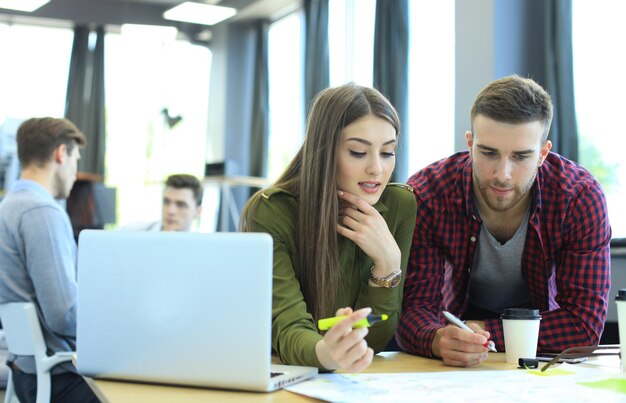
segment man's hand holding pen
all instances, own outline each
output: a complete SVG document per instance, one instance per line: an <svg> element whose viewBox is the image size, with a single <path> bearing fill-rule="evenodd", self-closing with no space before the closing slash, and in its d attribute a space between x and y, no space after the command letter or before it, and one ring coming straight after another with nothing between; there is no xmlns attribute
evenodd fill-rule
<svg viewBox="0 0 626 403"><path fill-rule="evenodd" d="M451 324L437 331L433 340L432 347L434 355L442 358L446 365L464 367L468 367L477 366L488 358L490 333L485 331L479 322L471 322L467 324L459 325L447 317ZM456 316L455 320L460 321Z"/></svg>

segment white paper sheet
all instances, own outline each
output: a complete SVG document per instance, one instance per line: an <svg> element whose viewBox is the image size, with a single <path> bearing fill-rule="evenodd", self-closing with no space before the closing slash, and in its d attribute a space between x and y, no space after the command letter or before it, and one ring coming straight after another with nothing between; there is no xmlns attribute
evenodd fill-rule
<svg viewBox="0 0 626 403"><path fill-rule="evenodd" d="M425 373L367 374L322 374L310 380L285 388L292 392L332 402L414 402L418 401L435 402L527 402L533 401L566 402L626 402L626 395L611 391L584 386L578 383L617 377L622 375L615 373L609 373L593 368L585 368L564 364L558 367L559 372L568 371L572 373L562 375L542 376L535 375L527 370L479 371L460 371Z"/></svg>

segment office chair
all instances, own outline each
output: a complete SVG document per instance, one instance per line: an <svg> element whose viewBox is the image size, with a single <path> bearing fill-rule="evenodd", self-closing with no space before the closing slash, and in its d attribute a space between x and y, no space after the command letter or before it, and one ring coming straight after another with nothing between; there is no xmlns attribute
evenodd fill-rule
<svg viewBox="0 0 626 403"><path fill-rule="evenodd" d="M35 306L32 302L24 303L14 303L0 304L0 319L3 325L9 352L18 355L34 356L37 374L37 395L36 399L37 403L49 402L51 393L51 379L50 370L60 363L72 360L74 352L58 352L51 356L47 356L47 349L41 329ZM9 403L18 400L15 394L12 379L12 374L10 370L4 402Z"/></svg>
<svg viewBox="0 0 626 403"><path fill-rule="evenodd" d="M4 365L8 354L8 348L6 344L5 334L3 329L0 329L0 390L4 391L7 387L7 383L9 375L10 369L7 365Z"/></svg>

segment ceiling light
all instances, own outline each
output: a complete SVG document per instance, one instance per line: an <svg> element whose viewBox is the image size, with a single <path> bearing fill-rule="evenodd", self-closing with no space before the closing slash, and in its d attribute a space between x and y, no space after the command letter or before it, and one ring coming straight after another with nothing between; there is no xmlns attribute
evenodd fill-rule
<svg viewBox="0 0 626 403"><path fill-rule="evenodd" d="M0 0L0 8L28 12L34 11L50 1L51 0Z"/></svg>
<svg viewBox="0 0 626 403"><path fill-rule="evenodd" d="M190 2L185 2L164 12L163 15L164 19L193 23L207 25L213 25L226 19L236 14L236 9L232 8L198 3Z"/></svg>

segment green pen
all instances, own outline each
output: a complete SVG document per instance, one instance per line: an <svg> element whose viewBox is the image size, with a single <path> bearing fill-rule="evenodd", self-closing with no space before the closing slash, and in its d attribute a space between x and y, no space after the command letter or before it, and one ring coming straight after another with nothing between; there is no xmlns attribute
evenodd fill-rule
<svg viewBox="0 0 626 403"><path fill-rule="evenodd" d="M385 321L389 318L387 314L377 315L371 314L361 320L360 320L353 325L353 329L354 328L368 327L378 322ZM327 330L334 326L346 317L346 315L341 316L333 317L318 320L318 328L321 330Z"/></svg>

